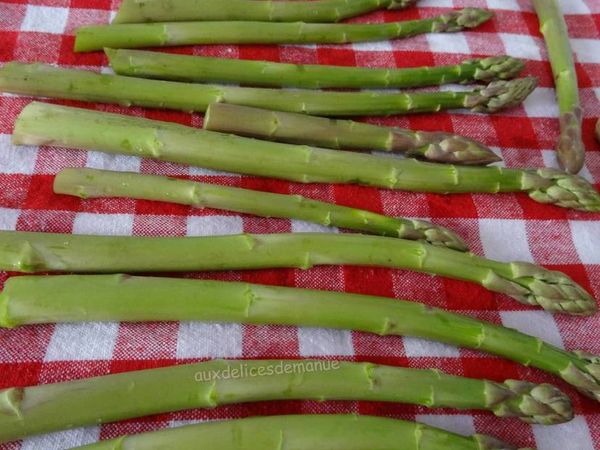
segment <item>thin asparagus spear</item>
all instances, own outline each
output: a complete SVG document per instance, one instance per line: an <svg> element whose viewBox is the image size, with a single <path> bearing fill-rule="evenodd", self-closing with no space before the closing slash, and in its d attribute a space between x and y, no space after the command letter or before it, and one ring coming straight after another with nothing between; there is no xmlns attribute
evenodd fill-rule
<svg viewBox="0 0 600 450"><path fill-rule="evenodd" d="M519 449L493 437L478 434L466 437L418 423L371 416L343 415L289 415L283 416L257 417L192 425L122 437L77 448L83 450L110 450L121 449L152 450L174 448L181 450L208 450L212 449L233 450L274 450L278 449L311 450L325 447L332 450L526 450L534 449Z"/></svg>
<svg viewBox="0 0 600 450"><path fill-rule="evenodd" d="M313 200L297 195L286 195L215 185L159 176L88 169L77 169L73 168L60 171L54 180L54 192L77 196L82 198L123 197L171 202L198 207L207 207L251 214L266 217L278 217L305 220L327 226L337 226L380 235L427 242L460 251L469 250L463 240L451 230L423 221L389 217L371 212Z"/></svg>
<svg viewBox="0 0 600 450"><path fill-rule="evenodd" d="M428 33L455 32L479 26L493 17L493 13L488 10L476 8L467 8L434 17L424 19L389 23L367 24L315 24L301 22L287 23L247 21L175 22L133 24L97 25L82 27L76 30L75 52L86 52L100 50L106 47L119 48L158 47L186 45L213 44L307 44L326 43L337 44L405 38Z"/></svg>
<svg viewBox="0 0 600 450"><path fill-rule="evenodd" d="M161 0L124 0L121 5L112 23L132 23L178 21L242 21L246 20L257 21L290 22L336 22L380 9L402 9L415 4L417 0L318 0L311 3L300 1L267 1L257 2L253 0L229 0L225 3L208 0L172 0L167 3Z"/></svg>
<svg viewBox="0 0 600 450"><path fill-rule="evenodd" d="M27 272L74 272L78 273L163 272L275 268L295 268L306 269L319 265L343 264L407 269L474 282L494 292L506 294L525 304L541 306L549 311L588 316L596 312L597 306L593 298L580 286L563 273L548 270L530 263L518 262L504 263L415 241L363 235L319 233L265 234L249 234L185 238L113 236L94 236L2 231L0 235L0 270Z"/></svg>
<svg viewBox="0 0 600 450"><path fill-rule="evenodd" d="M540 30L545 39L549 57L555 79L556 91L560 113L560 123L561 133L557 148L557 155L560 166L570 173L578 173L583 167L585 156L585 149L582 137L582 110L580 104L577 77L566 24L561 10L557 0L533 0L533 4L540 21Z"/></svg>
<svg viewBox="0 0 600 450"><path fill-rule="evenodd" d="M349 152L261 141L191 128L177 124L74 108L63 107L34 102L23 109L16 122L12 138L15 144L50 144L65 147L100 150L111 153L125 154L261 176L268 176L300 182L349 183L412 191L446 193L471 192L527 192L534 201L586 211L600 211L600 196L584 178L551 169L517 170L494 167L466 167L435 164Z"/></svg>
<svg viewBox="0 0 600 450"><path fill-rule="evenodd" d="M478 81L488 82L515 78L525 66L522 61L508 56L504 56L467 60L458 65L396 69L347 67L341 66L284 64L264 61L257 61L170 54L138 50L104 49L113 70L119 75L187 82L219 82L271 87L326 88L404 88Z"/></svg>
<svg viewBox="0 0 600 450"><path fill-rule="evenodd" d="M491 149L476 141L453 133L416 131L407 129L386 127L345 120L338 120L301 114L273 111L223 103L213 103L208 107L204 120L205 130L229 133L249 137L289 143L314 145L328 148L362 150L375 150L404 153L407 157L415 157L433 162L467 165L487 165L501 160Z"/></svg>
<svg viewBox="0 0 600 450"><path fill-rule="evenodd" d="M220 281L141 277L123 275L24 276L9 278L0 294L0 326L9 328L30 324L90 321L167 321L192 320L321 327L355 330L385 336L413 336L491 353L557 375L592 398L600 401L600 365L595 359L580 352L568 352L515 330L415 302L355 294ZM498 415L537 416L535 420L543 424L571 417L562 398L556 391L528 390L533 396L520 404L505 392L506 403L498 404L493 400L486 404ZM399 401L408 402L406 395L422 392L411 386L405 391L385 381L373 384L394 396ZM183 386L180 376L170 380L162 375L156 375L167 385ZM446 396L438 393L422 403L434 405ZM106 380L108 386L118 386L119 375ZM355 379L337 374L333 381ZM80 409L72 405L68 409L79 415ZM359 389L351 385L350 392L358 395ZM111 403L106 410L114 413L116 409ZM27 397L27 390L13 394ZM417 379L425 382L429 377L421 375ZM311 395L318 397L323 394L319 390ZM550 410L540 406L536 402L548 405ZM170 369L178 373L186 369ZM260 388L249 392L264 392ZM160 374L164 371L142 373ZM101 390L98 395L104 397L105 392ZM123 418L132 416L119 415L114 417ZM160 392L152 387L150 392Z"/></svg>
<svg viewBox="0 0 600 450"><path fill-rule="evenodd" d="M0 443L36 434L169 412L195 408L212 408L219 405L263 401L300 399L381 401L417 404L433 408L440 407L489 410L500 417L518 417L527 423L555 424L572 420L573 414L569 398L554 386L547 384L535 384L523 381L508 380L503 383L452 376L436 370L421 370L362 363L301 360L246 360L234 361L215 360L208 362L168 367L23 388L10 388L0 392L0 398L20 398L11 413L0 415ZM243 293L232 286L236 295Z"/></svg>
<svg viewBox="0 0 600 450"><path fill-rule="evenodd" d="M600 142L600 118L597 122L596 127L596 136L599 142Z"/></svg>
<svg viewBox="0 0 600 450"><path fill-rule="evenodd" d="M520 104L533 90L538 82L536 78L524 78L507 81L496 81L481 89L466 92L454 91L419 93L335 92L326 92L310 90L286 90L193 84L100 74L87 71L58 68L43 64L25 64L12 62L0 67L0 91L19 94L118 104L172 109L190 112L205 112L209 104L216 102L225 102L285 111L337 116L402 114L420 112L435 112L446 109L468 108L478 112L494 112Z"/></svg>

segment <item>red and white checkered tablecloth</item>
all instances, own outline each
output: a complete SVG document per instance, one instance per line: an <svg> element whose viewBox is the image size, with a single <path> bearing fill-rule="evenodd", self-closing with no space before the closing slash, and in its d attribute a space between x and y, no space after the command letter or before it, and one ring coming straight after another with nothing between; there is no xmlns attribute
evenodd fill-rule
<svg viewBox="0 0 600 450"><path fill-rule="evenodd" d="M200 420L230 418L261 414L354 412L417 420L461 433L489 433L518 444L545 450L600 450L600 405L579 395L554 377L498 358L415 339L374 336L356 332L286 327L199 323L93 324L52 325L0 331L0 388L32 385L220 357L231 358L270 358L333 357L415 367L435 367L459 375L496 379L519 378L555 383L572 395L578 416L568 424L553 427L533 426L481 412L430 409L405 405L358 402L270 402L188 411L52 434L3 445L0 449L62 449L116 436ZM88 167L170 175L281 193L293 193L392 215L424 218L455 229L463 235L476 253L502 260L525 260L566 272L600 299L600 214L584 214L535 203L525 195L440 195L396 192L354 186L306 185L216 172L172 164L95 153L75 152L47 147L15 147L9 142L14 118L31 99L5 95L0 96L0 229L90 234L153 235L209 235L248 232L329 231L300 221L269 219L143 201L123 200L84 201L52 194L52 176L63 167ZM496 11L496 18L476 30L464 33L421 36L400 41L338 46L198 46L171 50L179 53L302 63L399 67L455 63L474 56L508 54L526 59L526 73L540 78L540 86L522 107L494 115L479 115L463 112L370 119L374 122L431 130L454 130L485 142L501 154L507 166L555 166L554 146L558 133L557 110L546 50L529 0L421 0L418 8L394 12L376 12L357 20L377 22L431 16L455 7L487 7ZM406 271L349 267L322 267L309 270L276 270L194 274L190 276L334 290L412 299L520 329L566 349L583 349L600 355L600 315L590 318L554 317L473 285ZM107 60L101 53L73 54L73 30L82 24L107 23L118 6L118 0L1 0L0 5L0 64L10 60L39 61L106 71ZM600 0L561 0L572 37L585 113L584 136L588 152L583 177L600 184L600 147L592 131L600 111ZM202 115L69 102L69 104L202 126ZM0 282L9 275L0 272Z"/></svg>

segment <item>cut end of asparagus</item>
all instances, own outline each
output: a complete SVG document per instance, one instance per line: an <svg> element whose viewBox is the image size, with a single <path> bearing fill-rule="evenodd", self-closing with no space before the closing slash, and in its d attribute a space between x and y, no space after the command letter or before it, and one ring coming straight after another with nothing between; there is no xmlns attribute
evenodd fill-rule
<svg viewBox="0 0 600 450"><path fill-rule="evenodd" d="M503 278L499 276L490 276L483 284L491 290L504 293L525 304L540 306L548 311L562 313L587 316L595 313L598 309L597 303L587 291L562 272L548 270L533 264L522 262L514 262L509 264L512 272L510 279Z"/></svg>
<svg viewBox="0 0 600 450"><path fill-rule="evenodd" d="M560 372L561 377L567 382L572 385L585 395L597 401L600 401L600 357L584 352L578 351L573 353L574 361Z"/></svg>
<svg viewBox="0 0 600 450"><path fill-rule="evenodd" d="M407 230L403 233L403 238L411 238L417 240L423 240L432 245L444 247L463 252L468 251L468 246L458 235L449 229L444 227L435 225L429 222L416 220L409 221L413 224L414 229L413 231Z"/></svg>
<svg viewBox="0 0 600 450"><path fill-rule="evenodd" d="M588 212L600 212L600 195L592 185L586 180L579 176L566 173L555 169L543 168L526 173L526 178L525 183L530 197L537 202L549 204L554 204L561 207Z"/></svg>
<svg viewBox="0 0 600 450"><path fill-rule="evenodd" d="M583 167L585 158L585 149L582 138L581 120L582 116L582 109L577 107L574 111L561 114L560 121L561 133L557 148L557 155L560 166L567 172L573 174L580 172Z"/></svg>
<svg viewBox="0 0 600 450"><path fill-rule="evenodd" d="M480 81L489 82L497 80L508 80L516 77L521 73L525 66L524 62L522 60L505 55L505 56L490 57L483 59L476 59L469 61L477 65L475 72L474 78Z"/></svg>
<svg viewBox="0 0 600 450"><path fill-rule="evenodd" d="M557 388L548 384L538 384L517 380L508 380L504 383L489 383L486 390L486 395L493 411L498 417L518 417L527 423L548 425L564 423L573 419L573 410L570 398Z"/></svg>
<svg viewBox="0 0 600 450"><path fill-rule="evenodd" d="M531 93L536 88L538 80L534 77L527 77L507 81L501 80L490 83L487 87L469 94L466 99L465 104L465 108L470 108L476 112L492 113L521 104Z"/></svg>
<svg viewBox="0 0 600 450"><path fill-rule="evenodd" d="M420 157L425 158L429 161L443 163L466 165L486 165L501 161L501 158L496 155L492 150L481 143L463 136L442 132L417 132L416 137L420 143L422 142L424 147L406 152L407 156Z"/></svg>
<svg viewBox="0 0 600 450"><path fill-rule="evenodd" d="M469 28L474 28L489 20L494 16L493 12L485 9L477 8L466 8L461 10L449 12L440 16L436 19L432 28L432 32L457 32Z"/></svg>
<svg viewBox="0 0 600 450"><path fill-rule="evenodd" d="M418 1L419 0L393 0L388 7L388 9L392 10L399 9L404 9L415 5Z"/></svg>

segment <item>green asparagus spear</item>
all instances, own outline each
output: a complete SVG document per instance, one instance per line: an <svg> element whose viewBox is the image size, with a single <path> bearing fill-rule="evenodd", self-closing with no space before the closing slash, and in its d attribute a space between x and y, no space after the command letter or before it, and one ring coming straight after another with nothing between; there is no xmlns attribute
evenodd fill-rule
<svg viewBox="0 0 600 450"><path fill-rule="evenodd" d="M297 195L283 195L158 176L88 169L65 169L57 174L54 184L54 192L62 194L74 195L82 198L123 197L171 202L198 207L207 207L251 214L266 217L278 217L305 220L327 226L337 226L385 236L422 241L464 252L469 249L460 237L450 230L425 221L394 218L366 211L313 200Z"/></svg>
<svg viewBox="0 0 600 450"><path fill-rule="evenodd" d="M122 275L25 276L9 278L0 297L0 326L11 328L28 324L89 321L163 321L194 320L321 327L355 330L385 336L413 336L491 353L557 375L592 398L600 401L600 360L579 352L568 352L515 330L414 302L364 295L219 281L140 277ZM527 400L520 403L506 393L500 396L509 400L505 403L487 402L497 415L537 416L535 421L545 423L571 417L562 397L553 391L519 389ZM391 384L391 390L399 401L422 402L396 396L422 392L411 386L406 392ZM179 377L169 380L160 375L166 385L183 386ZM439 392L423 403L433 405L443 397ZM71 410L82 415L81 408L71 405L64 410ZM336 375L334 380L350 380L354 377ZM385 390L388 382L378 382L373 385ZM106 410L114 413L116 409L111 403ZM349 387L350 392L359 394L358 388ZM115 381L107 381L108 386L119 386ZM429 378L422 375L416 378L423 381ZM23 392L17 391L13 396L22 396ZM99 395L104 398L105 390L100 390ZM112 419L127 417L119 414ZM311 394L318 397L321 391ZM549 410L536 402L547 405ZM534 399L527 397L529 391Z"/></svg>
<svg viewBox="0 0 600 450"><path fill-rule="evenodd" d="M580 104L577 77L566 24L561 10L557 0L533 0L533 4L540 21L541 31L545 39L549 57L555 79L556 91L560 113L560 123L561 133L557 148L557 155L560 166L570 173L578 173L583 167L585 156L585 149L582 137L582 110Z"/></svg>
<svg viewBox="0 0 600 450"><path fill-rule="evenodd" d="M124 50L104 49L114 71L120 75L188 82L220 82L271 87L328 88L404 88L477 81L489 82L501 79L511 79L519 74L524 66L523 61L507 56L502 56L468 60L459 65L396 69L347 67L341 66L285 64L271 62L179 55L138 50Z"/></svg>
<svg viewBox="0 0 600 450"><path fill-rule="evenodd" d="M494 292L506 294L525 304L538 305L550 311L580 315L590 315L597 311L596 302L585 290L563 273L546 269L529 263L518 262L504 263L415 241L363 235L319 233L304 233L253 235L249 234L182 238L168 238L117 236L91 236L0 231L0 270L27 272L74 272L81 273L158 272L275 268L295 268L306 269L319 265L344 264L409 269L474 282Z"/></svg>
<svg viewBox="0 0 600 450"><path fill-rule="evenodd" d="M421 370L352 362L298 360L245 360L235 361L213 360L215 361L124 373L74 381L23 388L10 388L0 392L0 399L19 398L20 400L9 414L0 414L0 443L32 435L71 428L193 408L212 408L219 405L263 401L300 399L331 400L359 400L410 403L433 407L488 410L501 417L518 417L528 423L555 424L572 420L573 414L569 398L552 385L509 380L503 383L452 376L436 370Z"/></svg>
<svg viewBox="0 0 600 450"><path fill-rule="evenodd" d="M212 102L225 102L285 111L334 116L383 115L423 112L435 112L446 109L468 108L478 112L494 112L520 104L534 89L538 80L534 78L524 78L507 81L496 81L481 89L466 92L456 91L409 93L347 92L326 92L310 90L288 90L193 84L100 74L87 71L57 68L49 65L12 62L0 67L0 91L19 94L60 98L97 102L171 109L193 112L204 112Z"/></svg>
<svg viewBox="0 0 600 450"><path fill-rule="evenodd" d="M325 447L332 450L363 450L367 449L404 450L534 450L532 449L519 449L493 437L478 434L466 437L418 423L371 416L343 415L289 415L285 416L258 417L198 424L123 437L79 447L80 450L113 450L118 449L157 450L161 448L176 448L180 450L208 450L212 449L233 450L276 450L280 449L309 450Z"/></svg>
<svg viewBox="0 0 600 450"><path fill-rule="evenodd" d="M121 5L112 23L130 23L180 21L242 21L246 20L257 21L290 22L336 22L380 9L401 9L413 5L417 0L317 0L309 4L302 1L265 1L257 2L253 0L229 0L225 3L208 0L172 0L168 3L161 0L124 0Z"/></svg>
<svg viewBox="0 0 600 450"><path fill-rule="evenodd" d="M337 44L405 38L427 33L454 32L476 27L492 18L494 14L488 10L476 8L467 8L427 19L375 24L314 24L301 22L289 23L246 21L176 22L133 24L101 25L86 26L76 30L75 52L86 52L100 50L106 47L119 48L158 47L186 45L211 44L297 44L326 43Z"/></svg>
<svg viewBox="0 0 600 450"><path fill-rule="evenodd" d="M273 111L223 103L214 103L209 106L204 119L204 128L207 130L230 133L243 136L297 144L306 144L338 149L375 150L404 153L407 157L414 157L434 162L464 165L487 165L501 160L491 149L476 141L453 133L416 131L406 129L386 127L345 120L337 120L301 114Z"/></svg>
<svg viewBox="0 0 600 450"><path fill-rule="evenodd" d="M12 138L15 144L52 144L64 147L101 150L106 152L139 156L215 169L261 176L269 176L299 182L349 183L412 191L446 193L473 192L526 192L536 201L586 211L600 211L600 194L583 178L551 169L520 170L514 169L451 166L356 153L261 141L196 129L172 123L40 103L30 103L22 112L17 120Z"/></svg>

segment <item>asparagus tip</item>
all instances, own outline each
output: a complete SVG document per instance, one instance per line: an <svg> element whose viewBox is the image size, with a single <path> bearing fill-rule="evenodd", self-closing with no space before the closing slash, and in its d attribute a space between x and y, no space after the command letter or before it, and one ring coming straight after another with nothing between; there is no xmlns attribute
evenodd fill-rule
<svg viewBox="0 0 600 450"><path fill-rule="evenodd" d="M592 185L586 180L579 176L566 173L559 170L546 168L531 171L526 174L529 191L529 196L534 200L541 203L550 203L562 207L588 212L600 212L600 195Z"/></svg>
<svg viewBox="0 0 600 450"><path fill-rule="evenodd" d="M570 398L557 388L549 384L536 384L519 380L508 380L501 384L495 383L487 385L486 394L495 414L500 417L518 417L527 423L548 425L564 423L573 419L573 410Z"/></svg>
<svg viewBox="0 0 600 450"><path fill-rule="evenodd" d="M501 161L501 158L497 155L489 148L481 143L466 137L451 133L439 132L417 132L418 139L423 142L425 146L415 151L408 151L406 156L424 157L430 161L444 163L464 165L487 165Z"/></svg>
<svg viewBox="0 0 600 450"><path fill-rule="evenodd" d="M461 237L451 230L447 228L433 224L429 222L417 220L411 220L415 230L420 236L424 236L424 240L428 243L432 245L446 247L455 250L464 252L468 251L468 247Z"/></svg>
<svg viewBox="0 0 600 450"><path fill-rule="evenodd" d="M474 77L477 80L485 82L490 82L496 80L508 80L515 77L524 69L525 65L523 61L519 59L505 55L503 56L490 57L482 59L476 59L467 61L477 65Z"/></svg>
<svg viewBox="0 0 600 450"><path fill-rule="evenodd" d="M557 155L560 166L567 172L572 174L576 174L583 168L585 157L585 149L582 138L581 120L582 116L582 112L581 108L577 108L573 111L561 114L560 121L561 134L559 140L557 148Z"/></svg>
<svg viewBox="0 0 600 450"><path fill-rule="evenodd" d="M572 353L574 360L564 369L560 373L561 377L567 382L572 385L585 395L597 401L600 401L600 357L581 351L577 351Z"/></svg>
<svg viewBox="0 0 600 450"><path fill-rule="evenodd" d="M388 7L389 10L404 9L413 6L419 1L417 0L392 0L389 6Z"/></svg>
<svg viewBox="0 0 600 450"><path fill-rule="evenodd" d="M432 32L457 32L465 29L466 28L474 28L491 19L494 15L492 11L480 8L464 8L464 9L447 13L440 16L434 21Z"/></svg>
<svg viewBox="0 0 600 450"><path fill-rule="evenodd" d="M512 273L511 278L504 278L494 272L482 283L491 290L504 293L525 304L540 306L546 310L552 312L586 316L594 314L598 309L597 303L589 293L564 273L556 271L552 271L530 263L522 262L512 262L510 266Z"/></svg>
<svg viewBox="0 0 600 450"><path fill-rule="evenodd" d="M504 80L494 81L482 89L469 94L466 99L465 103L465 107L470 108L476 112L486 112L488 113L495 112L521 104L537 86L537 78L533 77L525 77L506 81Z"/></svg>

